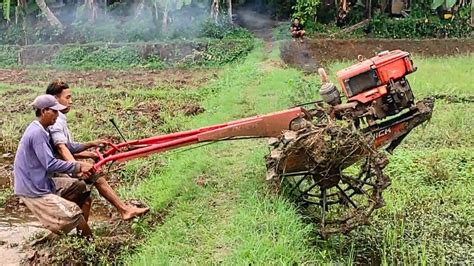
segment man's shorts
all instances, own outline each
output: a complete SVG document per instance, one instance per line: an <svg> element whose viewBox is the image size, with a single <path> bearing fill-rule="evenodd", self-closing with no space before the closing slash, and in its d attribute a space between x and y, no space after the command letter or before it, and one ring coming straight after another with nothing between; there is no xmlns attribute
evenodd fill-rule
<svg viewBox="0 0 474 266"><path fill-rule="evenodd" d="M66 177L59 177L57 178L53 178L57 190L56 194L48 194L34 198L21 196L20 197L25 204L39 220L44 227L57 234L67 233L76 227L83 218L82 211L79 206L83 204L91 194L84 182L77 179Z"/></svg>
<svg viewBox="0 0 474 266"><path fill-rule="evenodd" d="M82 180L88 185L92 185L102 176L96 175L93 176L85 180ZM53 180L54 178L63 177L67 177L76 179L81 180L76 177L71 176L73 175L60 173L55 173L53 176Z"/></svg>
<svg viewBox="0 0 474 266"><path fill-rule="evenodd" d="M292 32L292 37L295 38L301 38L303 36L302 31L295 31L297 32Z"/></svg>

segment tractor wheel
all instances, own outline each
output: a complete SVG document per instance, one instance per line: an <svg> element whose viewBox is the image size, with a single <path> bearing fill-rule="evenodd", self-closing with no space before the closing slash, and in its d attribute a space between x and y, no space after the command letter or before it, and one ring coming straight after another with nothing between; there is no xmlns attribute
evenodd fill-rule
<svg viewBox="0 0 474 266"><path fill-rule="evenodd" d="M271 152L266 158L267 164L267 179L275 186L276 190L298 204L304 212L310 216L318 225L318 231L323 238L336 233L347 233L358 226L368 224L369 218L375 209L385 206L382 193L390 184L390 178L381 172L388 162L387 158L372 147L373 138L349 127L332 124L321 126L317 126L308 122L305 127L296 131L288 131L270 142Z"/></svg>

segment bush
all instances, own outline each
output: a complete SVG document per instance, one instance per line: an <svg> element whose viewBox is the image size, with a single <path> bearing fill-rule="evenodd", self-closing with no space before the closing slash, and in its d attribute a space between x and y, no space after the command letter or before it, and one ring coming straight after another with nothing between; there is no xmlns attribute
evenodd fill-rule
<svg viewBox="0 0 474 266"><path fill-rule="evenodd" d="M164 59L154 54L149 55L145 58L141 56L139 51L133 46L111 47L105 45L100 47L84 46L64 46L50 61L52 66L66 68L97 69L111 68L114 69L124 69L137 67L141 67L153 69L161 69L171 66L191 67L196 65L201 66L214 66L232 62L245 56L254 46L254 38L233 39L228 35L229 38L218 40L213 39L202 41L179 43L176 45L168 45L164 44L162 50L166 53L172 53L175 57L165 63ZM235 31L233 36L248 36L248 32Z"/></svg>
<svg viewBox="0 0 474 266"><path fill-rule="evenodd" d="M52 64L62 66L70 65L71 66L80 66L80 65L89 52L85 47L66 47L62 49L61 49L58 54L55 55L51 61Z"/></svg>
<svg viewBox="0 0 474 266"><path fill-rule="evenodd" d="M55 55L51 61L53 65L65 67L96 68L108 68L121 69L130 68L142 65L144 60L140 57L137 50L132 47L127 47L127 46L116 48L111 48L106 46L95 50L91 48L83 47L67 47L62 49L59 53Z"/></svg>
<svg viewBox="0 0 474 266"><path fill-rule="evenodd" d="M222 39L228 34L229 34L235 30L235 26L228 21L227 19L223 18L222 18L217 22L216 22L210 19L207 20L202 23L201 26L199 37L211 38L218 39Z"/></svg>
<svg viewBox="0 0 474 266"><path fill-rule="evenodd" d="M459 38L470 37L473 29L469 22L469 17L466 15L464 10L460 10L459 15L452 20L443 20L436 16L432 16L410 17L402 19L393 19L389 18L384 15L377 16L369 23L369 29L373 36L379 38L393 38L397 39L402 38Z"/></svg>
<svg viewBox="0 0 474 266"><path fill-rule="evenodd" d="M13 67L18 66L18 57L17 59L18 53L17 48L9 46L0 46L0 67Z"/></svg>
<svg viewBox="0 0 474 266"><path fill-rule="evenodd" d="M16 25L9 25L11 26L0 27L0 43L3 44L7 44L11 45L18 44L24 44L24 33L20 26Z"/></svg>
<svg viewBox="0 0 474 266"><path fill-rule="evenodd" d="M205 61L209 64L222 64L232 62L244 56L254 47L254 43L253 39L243 40L236 39L231 41L223 40L217 41L213 40L208 43L207 52L208 56Z"/></svg>
<svg viewBox="0 0 474 266"><path fill-rule="evenodd" d="M136 49L129 47L123 47L111 49L108 47L103 47L87 55L83 60L83 64L87 66L92 66L100 68L128 68L140 65L142 60L139 55Z"/></svg>

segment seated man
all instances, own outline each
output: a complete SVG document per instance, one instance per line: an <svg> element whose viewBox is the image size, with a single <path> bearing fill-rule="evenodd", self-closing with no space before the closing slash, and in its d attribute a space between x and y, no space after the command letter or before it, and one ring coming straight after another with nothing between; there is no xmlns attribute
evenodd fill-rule
<svg viewBox="0 0 474 266"><path fill-rule="evenodd" d="M58 121L50 128L53 144L62 158L67 161L75 161L76 158L81 159L98 159L96 154L86 150L104 143L106 141L100 140L84 143L78 143L74 142L69 131L65 114L69 112L72 104L72 94L68 84L57 80L48 85L46 93L55 97L60 104L61 104L67 107L59 113ZM99 177L95 180L89 180L90 184L94 184L101 196L108 200L119 212L123 220L128 220L137 216L143 215L149 211L149 208L139 208L125 204L118 196L104 177Z"/></svg>
<svg viewBox="0 0 474 266"><path fill-rule="evenodd" d="M28 126L21 139L17 150L14 162L14 191L45 227L56 234L66 234L75 228L84 236L91 236L91 230L87 223L83 213L89 212L90 204L90 196L86 189L85 183L79 179L65 178L55 179L51 177L55 173L65 173L86 175L92 168L92 164L81 162L69 162L56 159L53 155L53 151L49 141L48 127L54 124L58 116L59 111L67 108L62 105L51 95L41 95L36 98L32 105L35 109L37 119Z"/></svg>
<svg viewBox="0 0 474 266"><path fill-rule="evenodd" d="M303 39L303 38L305 34L303 27L298 18L295 18L292 23L291 27L290 28L291 34L294 39L298 39L299 38L302 43Z"/></svg>

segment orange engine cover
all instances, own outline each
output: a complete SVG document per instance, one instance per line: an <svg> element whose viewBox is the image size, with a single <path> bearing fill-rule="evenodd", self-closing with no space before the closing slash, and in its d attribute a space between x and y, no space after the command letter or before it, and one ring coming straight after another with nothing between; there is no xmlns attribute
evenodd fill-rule
<svg viewBox="0 0 474 266"><path fill-rule="evenodd" d="M356 101L366 103L383 96L388 92L387 87L390 83L391 80L396 81L417 70L414 66L409 53L399 50L381 52L376 56L358 63L352 66L337 72L337 77L344 92L349 101Z"/></svg>

